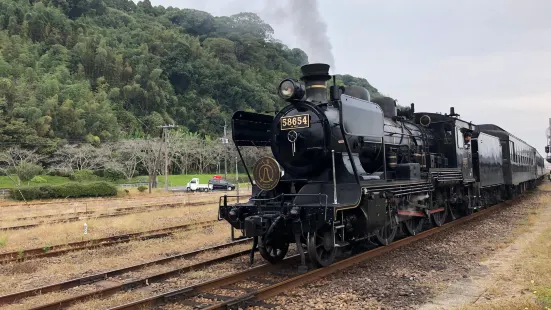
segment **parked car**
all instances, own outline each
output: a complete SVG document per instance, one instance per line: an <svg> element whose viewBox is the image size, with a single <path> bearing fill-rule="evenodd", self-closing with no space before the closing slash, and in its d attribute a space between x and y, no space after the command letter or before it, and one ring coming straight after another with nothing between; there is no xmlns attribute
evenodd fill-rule
<svg viewBox="0 0 551 310"><path fill-rule="evenodd" d="M212 185L212 189L215 190L226 190L230 191L235 189L235 185L223 179L219 178L213 178L208 181L209 185Z"/></svg>
<svg viewBox="0 0 551 310"><path fill-rule="evenodd" d="M213 187L211 183L210 185L210 180L208 184L199 184L199 179L197 178L192 178L192 180L188 183L187 184L187 191L209 191L213 189Z"/></svg>

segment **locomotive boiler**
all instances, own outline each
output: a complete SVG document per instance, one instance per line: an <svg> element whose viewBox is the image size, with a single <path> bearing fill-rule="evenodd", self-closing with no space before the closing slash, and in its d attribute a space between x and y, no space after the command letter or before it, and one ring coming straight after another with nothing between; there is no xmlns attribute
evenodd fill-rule
<svg viewBox="0 0 551 310"><path fill-rule="evenodd" d="M295 243L304 268L307 256L314 266L327 266L334 261L337 249L353 246L373 240L382 245L388 245L394 240L399 228L407 234L414 235L421 231L426 221L438 226L443 225L449 215L454 218L480 207L488 188L481 187L480 169L473 169L473 149L489 152L482 157L501 157L501 151L477 147L479 133L474 124L460 120L452 107L446 115L434 113L415 113L413 103L408 111L398 111L395 100L387 97L371 98L366 88L337 86L335 79L328 74L329 66L325 64L310 64L302 67L301 83L289 78L279 84L278 93L288 104L274 116L242 111L236 112L232 118L232 137L240 155L240 147L270 147L273 156L259 158L251 172L245 167L253 188L253 195L246 203L228 204L226 195L219 208L219 218L228 221L234 229L242 231L242 238L253 238L253 251L257 247L263 258L272 263L282 260L286 255L290 244ZM327 84L332 78L333 82L328 90ZM493 169L502 169L491 162Z"/></svg>

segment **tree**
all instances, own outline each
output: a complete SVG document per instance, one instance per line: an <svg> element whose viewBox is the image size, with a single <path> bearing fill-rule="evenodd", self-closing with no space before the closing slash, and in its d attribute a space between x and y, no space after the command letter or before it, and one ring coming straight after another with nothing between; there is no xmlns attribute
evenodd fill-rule
<svg viewBox="0 0 551 310"><path fill-rule="evenodd" d="M143 142L142 140L127 140L119 142L115 146L115 152L114 150L115 158L111 162L109 167L122 172L128 180L132 179L136 173L138 166L141 162L140 153Z"/></svg>
<svg viewBox="0 0 551 310"><path fill-rule="evenodd" d="M65 145L54 154L54 161L57 167L80 171L85 170L95 170L104 167L104 164L108 161L109 155L109 148L105 147L95 147L89 144L83 144L79 145Z"/></svg>
<svg viewBox="0 0 551 310"><path fill-rule="evenodd" d="M156 138L157 139L146 139L141 141L139 150L138 157L143 165L148 174L149 178L149 193L151 193L152 189L157 187L157 175L159 174L160 170L162 143L160 139Z"/></svg>
<svg viewBox="0 0 551 310"><path fill-rule="evenodd" d="M273 39L273 28L254 13L244 12L230 16L215 16L198 10L155 7L147 0L136 3L131 0L47 0L25 1L0 0L0 141L9 145L20 143L23 148L35 149L41 154L50 155L63 144L91 144L95 146L131 138L159 137L161 124L174 123L203 137L220 136L223 123L237 110L265 112L279 109L284 104L277 95L276 87L283 78L300 76L300 65L308 63L308 55L299 49L289 47ZM368 88L374 98L379 92L364 79L343 75L338 77L339 85L356 85ZM210 169L212 160L206 154L183 169Z"/></svg>
<svg viewBox="0 0 551 310"><path fill-rule="evenodd" d="M18 185L20 185L20 181L28 181L38 174L43 170L42 166L37 164L43 157L34 150L23 149L17 145L9 148L0 154L0 167L4 167L2 169L3 173L9 176L10 173L15 173L18 177L19 180Z"/></svg>

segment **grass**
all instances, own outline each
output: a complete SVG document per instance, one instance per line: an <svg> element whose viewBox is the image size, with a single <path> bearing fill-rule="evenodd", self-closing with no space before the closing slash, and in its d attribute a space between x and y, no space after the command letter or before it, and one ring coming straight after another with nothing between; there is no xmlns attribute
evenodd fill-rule
<svg viewBox="0 0 551 310"><path fill-rule="evenodd" d="M220 175L223 179L225 174L198 174L176 175L169 175L168 179L169 183L169 186L183 186L187 184L192 178L199 178L200 184L205 184L215 175ZM234 172L233 174L228 173L227 180L232 183L236 183L235 181L236 177ZM248 182L248 178L247 178L246 174L239 174L239 182L242 183ZM158 177L158 181L162 182L164 186L165 176L160 176L162 177Z"/></svg>
<svg viewBox="0 0 551 310"><path fill-rule="evenodd" d="M111 247L98 248L93 250L74 252L59 259L38 259L26 262L8 264L0 266L0 292L8 293L63 281L87 274L91 274L144 262L227 242L229 237L229 231L226 225L216 225L210 230L199 229L194 231L180 232L171 237L141 241L136 241ZM125 274L130 278L143 277L181 267L216 257L250 248L251 244L242 244L234 247L215 251L209 251L194 257L172 261L168 264L149 266L143 269ZM3 309L25 309L89 291L97 288L93 285L80 287L79 289L47 294L41 294L10 305L5 305ZM93 309L102 309L119 302L123 295L128 294L127 302L136 299L139 292L118 293L114 301L107 302L108 298L91 299L90 303L99 303L103 305L92 305L88 304L76 305L70 308ZM209 277L218 276L219 270L204 272L205 268L194 270L203 273ZM228 264L227 269L235 269L234 265ZM183 274L172 279L179 279L187 274ZM241 268L248 266L243 263Z"/></svg>
<svg viewBox="0 0 551 310"><path fill-rule="evenodd" d="M19 247L26 249L40 247L48 247L54 244L57 245L72 242L105 237L115 235L156 229L196 222L200 222L217 219L218 204L213 195L192 195L179 202L176 208L154 209L147 212L138 212L116 217L91 218L74 222L44 224L30 229L8 231L0 236L0 252L17 251ZM27 221L13 221L14 215L10 214L12 221L7 218L2 219L1 226L21 225L27 223ZM112 214L114 209L100 208L100 214ZM38 215L36 211L43 211L39 207L34 213L24 212L25 217ZM185 205L194 202L205 202L205 205L195 206ZM88 228L88 234L83 236L83 226L86 221ZM70 212L74 210L69 205L65 212ZM28 220L29 223L33 223L37 220ZM71 214L69 213L52 213L56 214ZM7 244L8 236L11 241ZM115 203L114 207L121 207ZM78 211L84 211L80 207Z"/></svg>
<svg viewBox="0 0 551 310"><path fill-rule="evenodd" d="M199 182L202 184L206 184L215 174L186 174L184 175L169 175L168 179L169 187L184 186L193 178L199 178ZM21 182L21 186L37 186L45 184L56 185L74 182L67 177L40 175L48 182L44 183ZM123 184L143 182L148 182L148 176L138 176L128 180L119 180L113 183L119 184ZM16 186L8 176L0 176L0 188L14 188ZM248 176L244 173L239 173L239 182L241 187L246 185L248 182ZM158 188L163 188L165 185L165 176L157 176ZM228 173L227 178L230 183L235 183L235 173ZM105 180L110 181L106 179L98 177L97 181ZM12 176L12 179L17 182L17 176ZM218 175L224 176L223 173Z"/></svg>
<svg viewBox="0 0 551 310"><path fill-rule="evenodd" d="M536 303L541 306L551 310L551 227L548 227L544 233L540 235L536 241L531 245L524 258L524 261L522 265L525 269L525 279L531 278L528 288L536 295Z"/></svg>
<svg viewBox="0 0 551 310"><path fill-rule="evenodd" d="M540 198L533 202L538 206L530 213L528 218L522 221L514 234L524 234L518 237L516 244L522 250L515 254L513 262L497 273L494 277L493 283L488 289L486 293L492 297L489 301L463 307L465 309L551 309L551 224L551 194L541 193ZM551 190L551 184L545 184L541 186L541 190Z"/></svg>
<svg viewBox="0 0 551 310"><path fill-rule="evenodd" d="M99 214L111 214L122 208L142 208L142 209L123 210L123 212L128 212L139 213L144 211L143 207L148 207L148 210L155 211L156 207L160 209L167 205L173 205L185 207L190 207L190 204L217 204L220 197L226 192L222 191L205 193L169 192L158 190L151 194L145 193L140 193L135 189L130 189L130 194L122 198L111 198L67 199L59 199L48 201L35 201L28 203L6 201L0 204L0 227L14 226L18 225L38 223L42 220L49 221L56 219L61 219L75 216L78 212L94 211L92 218ZM240 195L250 195L250 191L241 191ZM46 219L35 219L36 216L50 216ZM18 218L25 218L22 220L15 220Z"/></svg>
<svg viewBox="0 0 551 310"><path fill-rule="evenodd" d="M52 176L45 175L41 175L41 177L45 179L48 183L41 183L41 184L30 182L21 182L21 186L26 186L31 185L29 186L45 184L54 185L58 185L67 183L71 182L68 177ZM16 186L8 176L0 176L0 188L12 188L16 187ZM16 183L18 179L17 176L13 176L11 177Z"/></svg>

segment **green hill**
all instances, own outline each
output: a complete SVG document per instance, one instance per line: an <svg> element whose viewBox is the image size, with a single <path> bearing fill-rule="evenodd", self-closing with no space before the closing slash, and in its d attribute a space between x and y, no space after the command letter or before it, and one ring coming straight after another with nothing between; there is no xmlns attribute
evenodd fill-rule
<svg viewBox="0 0 551 310"><path fill-rule="evenodd" d="M155 7L147 0L137 4L128 0L0 0L0 145L4 147L15 145L34 147L39 146L42 152L52 151L59 142L104 142L147 135L159 135L159 124L174 123L194 133L215 135L222 131L224 122L235 110L272 111L283 106L275 91L278 82L285 77L299 77L299 66L308 63L308 57L302 50L288 47L273 39L273 29L254 13L242 13L232 16L216 17L200 10ZM347 75L339 77L341 84L366 86L375 96L379 93L364 79Z"/></svg>

